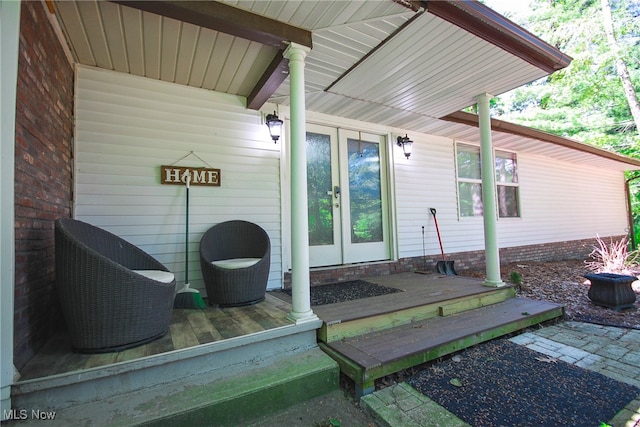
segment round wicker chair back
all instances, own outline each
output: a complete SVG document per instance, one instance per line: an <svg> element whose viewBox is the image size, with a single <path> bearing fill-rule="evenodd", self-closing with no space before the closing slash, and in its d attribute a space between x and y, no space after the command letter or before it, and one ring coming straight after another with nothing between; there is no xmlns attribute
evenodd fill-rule
<svg viewBox="0 0 640 427"><path fill-rule="evenodd" d="M240 220L235 220L216 224L203 234L200 244L200 253L201 267L209 304L224 306L240 306L258 303L264 299L266 290L270 266L270 253L271 247L269 237L265 230L256 224ZM234 269L222 268L211 263L215 261L250 258L260 259L257 263L247 267Z"/></svg>
<svg viewBox="0 0 640 427"><path fill-rule="evenodd" d="M58 219L55 224L55 249L56 285L63 313L74 349L79 352L94 353L118 351L143 344L164 335L169 327L175 292L175 281L164 283L146 277L132 270L152 270L169 271L164 265L142 250L121 238L105 230L75 219Z"/></svg>

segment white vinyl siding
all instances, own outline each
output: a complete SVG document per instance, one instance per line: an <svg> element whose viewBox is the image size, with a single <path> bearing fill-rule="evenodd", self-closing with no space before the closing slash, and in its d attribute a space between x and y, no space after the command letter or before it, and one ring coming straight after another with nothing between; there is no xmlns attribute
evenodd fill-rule
<svg viewBox="0 0 640 427"><path fill-rule="evenodd" d="M78 67L76 97L75 216L121 236L153 255L176 273L178 284L184 280L185 187L159 184L160 165L171 165L192 151L212 167L221 169L221 187L191 187L190 200L189 277L192 286L202 289L198 250L200 235L213 224L232 219L245 219L265 227L271 239L273 255L268 288L278 288L282 285L283 269L289 268L289 184L280 178L288 176L288 158L280 152L286 141L273 144L258 112L245 109L243 98L85 67ZM450 138L409 132L317 113L308 112L307 117L310 122L343 128L387 134L392 168L389 176L394 258L440 254L440 249L430 208L435 208L445 251L449 253L484 250L483 217L459 218L455 142ZM498 241L500 248L625 234L627 226L623 171L599 168L516 150L520 217L498 219ZM406 134L414 141L412 156L406 160L394 137ZM189 156L176 164L183 166L206 166L196 156ZM288 109L281 105L279 115L287 121Z"/></svg>
<svg viewBox="0 0 640 427"><path fill-rule="evenodd" d="M258 112L245 109L243 98L93 68L79 67L77 72L76 99L75 217L115 233L151 254L176 274L178 284L182 284L185 276L185 261L186 189L182 186L160 184L160 165L170 165L219 168L221 172L221 187L191 186L189 221L189 281L192 287L203 290L198 253L200 237L212 225L226 220L241 219L257 223L268 231L272 246L272 255L269 288L280 287L282 282L280 188L280 145L272 142Z"/></svg>
<svg viewBox="0 0 640 427"><path fill-rule="evenodd" d="M627 227L623 172L574 163L528 153L517 152L519 196L521 218L498 218L498 243L500 247L509 247L595 238L597 236L625 235ZM454 142L449 139L431 136L411 136L414 141L414 152L408 162L396 153L396 181L397 227L399 231L399 254L401 258L423 256L421 226L425 227L424 239L426 255L440 254L434 223L428 208L435 207L445 252L449 253L484 250L484 233L482 216L458 218Z"/></svg>
<svg viewBox="0 0 640 427"><path fill-rule="evenodd" d="M518 220L498 220L498 240L501 247L595 238L597 236L625 235L627 230L626 201L625 197L623 172L598 168L562 161L544 156L518 154L518 163L522 217Z"/></svg>
<svg viewBox="0 0 640 427"><path fill-rule="evenodd" d="M453 141L447 138L408 133L414 142L412 155L408 160L404 158L400 146L394 149L396 198L397 211L396 215L400 258L422 256L424 242L424 251L427 255L440 253L434 222L429 210L432 208L436 209L438 223L446 252L458 251L467 241L476 246L482 244L482 233L475 235L476 224L482 224L473 218L465 223L458 222L455 161ZM424 227L424 240L423 238L422 227Z"/></svg>

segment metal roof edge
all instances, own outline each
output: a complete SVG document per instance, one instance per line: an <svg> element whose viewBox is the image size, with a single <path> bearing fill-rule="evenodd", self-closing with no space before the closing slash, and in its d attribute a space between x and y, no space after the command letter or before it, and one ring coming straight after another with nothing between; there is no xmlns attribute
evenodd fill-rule
<svg viewBox="0 0 640 427"><path fill-rule="evenodd" d="M421 2L428 12L445 20L524 60L550 74L568 66L573 59L558 49L476 0L425 0Z"/></svg>

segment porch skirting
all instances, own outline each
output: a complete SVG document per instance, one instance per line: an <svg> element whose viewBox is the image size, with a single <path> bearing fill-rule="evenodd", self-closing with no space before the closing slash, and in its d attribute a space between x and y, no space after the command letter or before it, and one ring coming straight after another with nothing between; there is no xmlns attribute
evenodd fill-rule
<svg viewBox="0 0 640 427"><path fill-rule="evenodd" d="M374 277L418 270L431 270L442 257L438 254L432 255L402 258L396 261L386 261L315 268L310 270L310 281L312 286L359 279L365 277ZM503 248L499 251L501 264L506 264L514 262L537 262L576 259L587 260L596 242L595 238L579 240L549 243ZM455 262L455 268L459 273L465 270L483 268L485 264L485 254L482 250L447 254L447 259ZM291 273L287 271L284 275L284 287L288 290L291 286ZM626 236L617 236L603 237L604 241L619 240Z"/></svg>

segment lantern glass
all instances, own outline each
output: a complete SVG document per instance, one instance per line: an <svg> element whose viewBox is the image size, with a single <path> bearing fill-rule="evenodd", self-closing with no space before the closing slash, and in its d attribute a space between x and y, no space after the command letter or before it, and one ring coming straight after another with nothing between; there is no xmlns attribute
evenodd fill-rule
<svg viewBox="0 0 640 427"><path fill-rule="evenodd" d="M275 112L272 114L268 114L266 117L266 125L268 126L270 135L274 143L278 141L281 135L283 122L281 119L279 119Z"/></svg>

